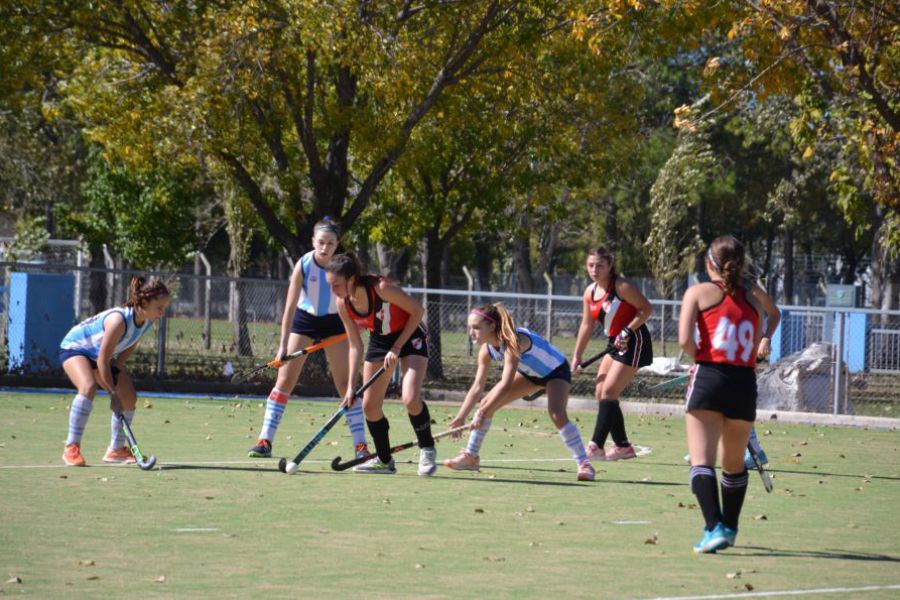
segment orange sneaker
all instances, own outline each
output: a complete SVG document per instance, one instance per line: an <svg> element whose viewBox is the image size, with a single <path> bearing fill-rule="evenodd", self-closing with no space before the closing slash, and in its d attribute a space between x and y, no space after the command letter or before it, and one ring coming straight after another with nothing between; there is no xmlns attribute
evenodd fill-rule
<svg viewBox="0 0 900 600"><path fill-rule="evenodd" d="M112 449L114 448L108 448L103 458L103 462L111 463L132 464L137 463L130 450L127 446L121 446L123 447Z"/></svg>
<svg viewBox="0 0 900 600"><path fill-rule="evenodd" d="M587 459L578 466L577 475L577 481L595 481L596 475L595 471L591 464Z"/></svg>
<svg viewBox="0 0 900 600"><path fill-rule="evenodd" d="M459 453L459 455L451 459L447 459L442 463L444 466L453 470L471 470L476 471L480 470L480 460L478 456L473 456L464 450Z"/></svg>
<svg viewBox="0 0 900 600"><path fill-rule="evenodd" d="M62 458L67 466L85 466L85 461L80 451L80 445L76 443L65 445L65 449Z"/></svg>
<svg viewBox="0 0 900 600"><path fill-rule="evenodd" d="M370 453L367 443L363 442L355 445L355 452L356 458L361 458L369 455Z"/></svg>

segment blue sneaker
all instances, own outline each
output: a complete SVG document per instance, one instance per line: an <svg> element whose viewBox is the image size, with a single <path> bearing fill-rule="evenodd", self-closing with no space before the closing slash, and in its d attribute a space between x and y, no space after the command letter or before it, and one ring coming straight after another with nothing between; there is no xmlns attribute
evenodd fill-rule
<svg viewBox="0 0 900 600"><path fill-rule="evenodd" d="M694 553L715 553L717 550L727 548L729 544L726 532L726 528L722 523L718 523L713 530L704 530L704 537L693 548Z"/></svg>
<svg viewBox="0 0 900 600"><path fill-rule="evenodd" d="M745 450L744 463L746 469L751 470L756 468L755 464L750 453L749 449ZM757 452L758 457L761 465L765 466L768 462L767 456L763 449L760 447Z"/></svg>
<svg viewBox="0 0 900 600"><path fill-rule="evenodd" d="M736 528L732 529L722 524L722 528L727 542L727 547L734 547L736 542L736 538L738 531Z"/></svg>

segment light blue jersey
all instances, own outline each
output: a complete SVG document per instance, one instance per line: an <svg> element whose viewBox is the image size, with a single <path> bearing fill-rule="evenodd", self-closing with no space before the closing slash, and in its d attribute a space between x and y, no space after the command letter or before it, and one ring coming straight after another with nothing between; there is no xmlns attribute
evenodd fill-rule
<svg viewBox="0 0 900 600"><path fill-rule="evenodd" d="M99 355L104 333L103 328L106 318L115 313L121 314L125 321L126 328L121 340L117 343L113 352L113 358L118 357L123 351L137 343L143 334L147 332L152 324L152 320L146 319L143 325L139 327L135 325L135 309L131 307L114 307L98 314L74 326L67 334L60 345L61 349L79 352L84 354L96 361Z"/></svg>
<svg viewBox="0 0 900 600"><path fill-rule="evenodd" d="M522 354L519 360L517 371L528 376L541 379L546 377L566 362L565 356L554 346L537 333L525 328L516 328L517 333L527 335L531 341L531 348ZM488 344L487 348L492 359L496 361L503 361L505 348L501 346L499 350Z"/></svg>
<svg viewBox="0 0 900 600"><path fill-rule="evenodd" d="M300 258L303 276L303 281L300 296L296 307L315 316L321 316L337 313L335 298L325 278L326 271L314 259L314 251L310 251Z"/></svg>

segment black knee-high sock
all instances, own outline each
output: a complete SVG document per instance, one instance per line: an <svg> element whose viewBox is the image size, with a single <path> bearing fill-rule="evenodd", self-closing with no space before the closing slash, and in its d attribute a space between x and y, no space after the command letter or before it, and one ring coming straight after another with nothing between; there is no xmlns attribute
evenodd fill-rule
<svg viewBox="0 0 900 600"><path fill-rule="evenodd" d="M606 400L601 400L599 404L596 422L592 441L599 447L603 447L609 434L615 418L615 405L614 401Z"/></svg>
<svg viewBox="0 0 900 600"><path fill-rule="evenodd" d="M735 474L730 474L723 472L721 484L723 523L728 527L735 530L737 529L741 510L743 505L748 485L749 476L748 472L745 468L742 472Z"/></svg>
<svg viewBox="0 0 900 600"><path fill-rule="evenodd" d="M387 463L391 460L391 455L389 437L389 423L386 417L382 417L382 419L375 421L366 420L367 425L375 446L379 458L383 463Z"/></svg>
<svg viewBox="0 0 900 600"><path fill-rule="evenodd" d="M429 410L427 404L423 401L423 410L417 415L409 415L409 418L418 440L418 444L420 448L433 447L435 443L431 430L431 422Z"/></svg>
<svg viewBox="0 0 900 600"><path fill-rule="evenodd" d="M697 499L706 523L706 529L710 531L722 520L722 513L719 502L719 492L714 469L705 465L691 466L691 488Z"/></svg>
<svg viewBox="0 0 900 600"><path fill-rule="evenodd" d="M624 422L624 415L622 411L618 400L610 400L609 403L614 404L614 409L612 415L612 421L610 430L610 434L616 446L623 447L631 446L628 440Z"/></svg>

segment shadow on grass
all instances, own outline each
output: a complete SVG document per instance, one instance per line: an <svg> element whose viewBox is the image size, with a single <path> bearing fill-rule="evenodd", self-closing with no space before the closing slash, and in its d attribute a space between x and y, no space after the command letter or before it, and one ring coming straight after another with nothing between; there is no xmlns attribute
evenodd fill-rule
<svg viewBox="0 0 900 600"><path fill-rule="evenodd" d="M619 479L610 478L602 475L598 475L597 482L633 484L637 485L664 486L687 486L687 483L666 482ZM488 465L490 466L482 466L482 470L502 470L525 471L556 473L569 473L574 475L574 471L559 469L548 469L524 467Z"/></svg>
<svg viewBox="0 0 900 600"><path fill-rule="evenodd" d="M900 481L900 477L866 474L835 473L816 469L807 471L778 468L771 468L767 465L765 468L767 472L777 475L780 474L786 474L835 477L857 479L865 479L892 481ZM673 467L689 469L688 463L684 462L679 463L661 462L653 462L642 460L641 464L666 467ZM749 471L754 472L755 468Z"/></svg>
<svg viewBox="0 0 900 600"><path fill-rule="evenodd" d="M264 472L269 471L275 473L282 474L278 471L277 466L266 467L223 465L210 465L188 464L165 464L160 466L158 470L162 471L179 470L201 470L224 471Z"/></svg>
<svg viewBox="0 0 900 600"><path fill-rule="evenodd" d="M800 558L813 558L847 560L871 562L879 562L900 563L900 557L878 554L831 549L827 550L794 550L774 548L759 546L739 546L740 550L748 550L752 552L729 551L728 555L763 557Z"/></svg>

